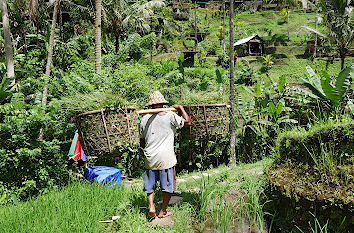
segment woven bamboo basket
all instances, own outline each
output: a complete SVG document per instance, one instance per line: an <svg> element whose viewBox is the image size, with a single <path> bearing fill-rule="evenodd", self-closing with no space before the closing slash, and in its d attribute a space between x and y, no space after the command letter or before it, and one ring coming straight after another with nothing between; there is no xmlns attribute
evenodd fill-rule
<svg viewBox="0 0 354 233"><path fill-rule="evenodd" d="M136 107L122 107L120 108L109 108L92 111L80 114L75 117L75 121L79 131L80 141L85 152L92 156L98 156L104 154L112 154L121 146L133 146L137 145L139 140L138 129L138 116L136 112Z"/></svg>
<svg viewBox="0 0 354 233"><path fill-rule="evenodd" d="M204 104L202 105L185 105L183 106L190 118L191 122L191 126L182 128L182 138L189 139L200 138L204 138L209 139L213 136L223 135L227 133L229 128L229 110L230 106L226 104Z"/></svg>
<svg viewBox="0 0 354 233"><path fill-rule="evenodd" d="M80 141L85 152L92 156L99 156L105 154L113 154L122 146L127 147L137 146L139 142L139 121L136 107L123 107L119 108L109 108L92 111L80 114L74 117L80 136ZM224 135L228 132L229 124L229 106L225 104L205 104L201 105L183 105L191 120L191 126L184 127L181 132L181 139L192 140L192 139L201 138L209 140L211 137Z"/></svg>

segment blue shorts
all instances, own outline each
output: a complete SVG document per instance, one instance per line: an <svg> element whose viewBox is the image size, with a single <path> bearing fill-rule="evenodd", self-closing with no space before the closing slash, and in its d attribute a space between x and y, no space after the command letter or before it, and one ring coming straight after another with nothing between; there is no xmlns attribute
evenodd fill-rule
<svg viewBox="0 0 354 233"><path fill-rule="evenodd" d="M145 169L144 176L144 187L143 191L147 193L152 193L156 188L156 182L159 181L160 185L161 191L169 193L173 193L174 191L174 178L173 174L174 170L174 166L172 168L160 170L151 170Z"/></svg>

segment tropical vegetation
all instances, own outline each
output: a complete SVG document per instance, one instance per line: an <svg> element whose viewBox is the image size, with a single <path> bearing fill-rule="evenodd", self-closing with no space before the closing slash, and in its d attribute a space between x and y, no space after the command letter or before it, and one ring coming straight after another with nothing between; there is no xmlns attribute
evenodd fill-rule
<svg viewBox="0 0 354 233"><path fill-rule="evenodd" d="M297 1L268 1L255 8L246 4L237 6L235 12L221 1L210 4L189 1L147 0L132 1L122 0L1 0L0 71L0 231L9 232L121 232L216 232L241 231L243 227L258 232L287 232L291 229L297 232L350 232L350 209L353 203L353 79L353 35L352 8L350 0L317 1L304 11ZM170 104L199 105L224 103L231 106L227 130L221 135L206 137L202 134L176 141L176 150L180 160L178 170L179 188L183 201L171 207L174 217L174 225L167 226L148 225L145 214L147 202L145 194L141 191L143 166L138 145L119 145L119 160L110 154L90 160L90 165L108 164L121 169L124 176L129 176L119 188L87 183L81 178L84 167L82 163L69 160L68 153L77 126L74 120L77 114L105 108L129 106L143 109L151 91L159 90ZM235 54L233 42L257 33L263 40L266 52L261 56L239 56ZM113 216L121 216L118 220L105 225L97 221L109 219ZM194 61L187 56L195 49ZM330 217L326 211L319 210L320 206L333 213ZM276 9L263 9L275 3ZM184 136L178 131L178 140Z"/></svg>

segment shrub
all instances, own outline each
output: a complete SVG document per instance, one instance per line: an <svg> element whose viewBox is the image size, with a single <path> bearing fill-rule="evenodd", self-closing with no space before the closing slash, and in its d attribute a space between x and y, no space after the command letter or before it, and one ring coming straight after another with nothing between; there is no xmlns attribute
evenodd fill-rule
<svg viewBox="0 0 354 233"><path fill-rule="evenodd" d="M272 147L274 143L273 138L269 137L269 135L262 134L258 134L249 127L246 127L244 133L241 129L236 132L236 150L237 160L244 163L248 163L257 161L271 154L272 152Z"/></svg>
<svg viewBox="0 0 354 233"><path fill-rule="evenodd" d="M219 55L217 60L216 63L218 66L222 66L222 67L227 69L228 68L229 68L230 63L230 59L228 54L224 53L220 54L222 55Z"/></svg>
<svg viewBox="0 0 354 233"><path fill-rule="evenodd" d="M187 169L190 171L197 169L199 170L203 170L218 166L221 164L227 164L229 161L228 147L229 145L229 134L225 135L219 136L214 136L209 139L201 137L199 137L192 139L188 139L186 138L180 141L178 146L179 152L178 163L178 167L183 169Z"/></svg>
<svg viewBox="0 0 354 233"><path fill-rule="evenodd" d="M202 49L208 54L206 55L216 55L216 51L217 47L215 43L212 43L214 42L208 39L206 39L204 40L198 44L198 49L199 53Z"/></svg>
<svg viewBox="0 0 354 233"><path fill-rule="evenodd" d="M150 48L150 44L156 44L156 37L155 33L152 33L143 37L136 33L133 34L128 36L128 38L125 42L124 48L119 52L119 56L123 58L125 57L128 60L133 60L137 61L141 59ZM122 55L125 54L127 55Z"/></svg>
<svg viewBox="0 0 354 233"><path fill-rule="evenodd" d="M12 99L11 103L0 105L0 133L1 137L0 146L0 180L0 189L2 192L9 192L14 194L21 199L36 195L37 193L45 191L49 187L68 183L69 174L65 167L67 156L61 153L59 140L45 141L41 141L37 140L41 127L50 123L50 119L42 114L42 109L38 107L31 107L23 102L23 95L16 93Z"/></svg>
<svg viewBox="0 0 354 233"><path fill-rule="evenodd" d="M113 93L117 94L126 99L130 102L136 102L136 104L143 105L145 104L151 92L155 90L163 89L162 87L168 86L168 81L163 79L160 77L155 78L149 75L151 71L149 66L138 63L134 64L130 64L122 65L116 70L114 77L113 86Z"/></svg>

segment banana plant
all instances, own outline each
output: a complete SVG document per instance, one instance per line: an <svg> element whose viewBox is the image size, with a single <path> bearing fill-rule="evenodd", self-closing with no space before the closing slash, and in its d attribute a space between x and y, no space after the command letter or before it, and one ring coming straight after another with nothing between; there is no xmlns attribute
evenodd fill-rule
<svg viewBox="0 0 354 233"><path fill-rule="evenodd" d="M222 91L223 91L224 77L225 70L221 68L220 69L218 68L215 70L216 74L216 80L219 86L219 90Z"/></svg>
<svg viewBox="0 0 354 233"><path fill-rule="evenodd" d="M327 72L323 71L320 74L320 76L316 74L310 66L306 67L308 75L303 78L299 79L300 83L306 87L310 90L310 92L306 89L304 89L310 96L317 99L333 108L340 106L343 103L344 97L348 90L351 85L352 80L353 76L353 64L351 63L339 73L339 75L333 79L329 75Z"/></svg>
<svg viewBox="0 0 354 233"><path fill-rule="evenodd" d="M270 102L268 108L271 119L270 120L271 124L268 125L271 125L276 126L283 123L289 123L294 124L298 123L298 121L289 117L289 114L280 114L283 112L290 112L293 110L289 107L286 107L284 103L281 101L279 101L276 106L274 103L275 102Z"/></svg>

